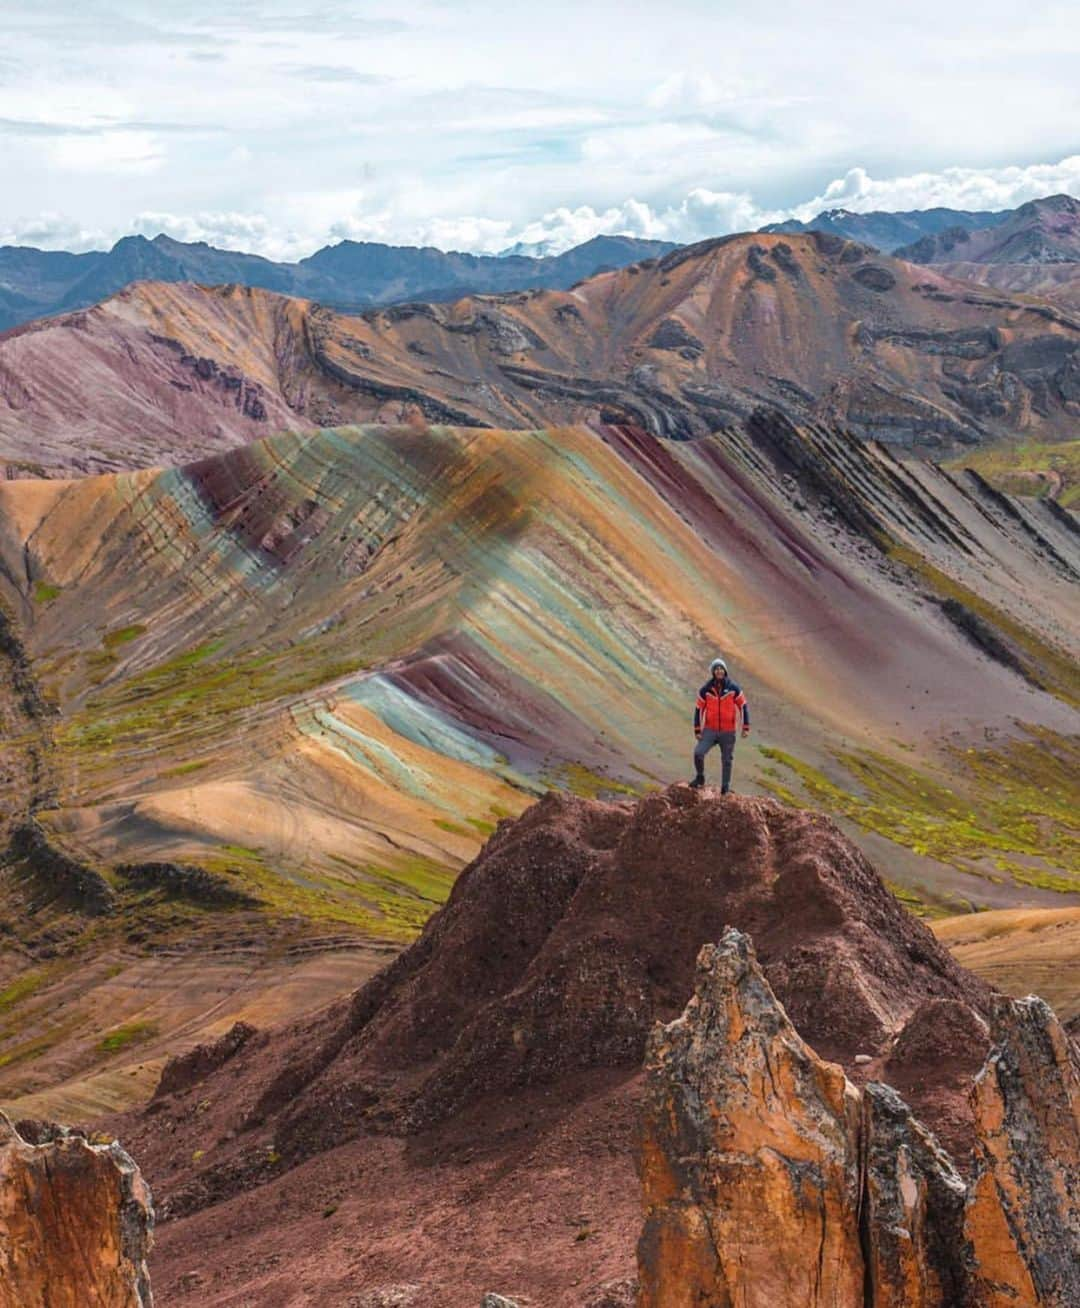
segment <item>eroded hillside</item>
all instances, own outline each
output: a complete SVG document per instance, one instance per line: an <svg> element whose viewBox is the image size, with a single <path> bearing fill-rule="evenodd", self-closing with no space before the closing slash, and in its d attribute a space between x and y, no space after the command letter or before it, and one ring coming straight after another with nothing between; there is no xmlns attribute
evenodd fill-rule
<svg viewBox="0 0 1080 1308"><path fill-rule="evenodd" d="M709 659L721 649L752 697L755 735L737 753L736 784L834 811L887 866L894 884L919 910L1075 902L1076 528L1054 505L1012 502L974 476L900 464L886 450L761 410L738 433L674 443L624 425L517 430L379 425L277 437L189 467L64 482L13 481L0 488L0 563L15 649L8 683L22 750L5 775L5 801L17 830L4 878L6 1024L0 1031L0 1093L29 1107L118 1105L150 1086L166 1054L241 1020L284 1017L324 1000L416 932L495 823L549 788L634 794L688 773L691 705Z"/></svg>
<svg viewBox="0 0 1080 1308"><path fill-rule="evenodd" d="M349 317L305 301L241 287L139 284L92 309L29 325L0 337L0 456L14 473L116 470L199 458L285 428L304 430L364 421L427 422L512 428L592 421L633 424L662 437L693 438L736 425L765 402L798 419L819 419L864 436L937 451L1011 435L1056 440L1072 430L1080 402L1080 323L1068 309L1007 292L983 290L826 234L783 237L761 234L708 242L587 280L574 288L466 298L450 305L404 304Z"/></svg>

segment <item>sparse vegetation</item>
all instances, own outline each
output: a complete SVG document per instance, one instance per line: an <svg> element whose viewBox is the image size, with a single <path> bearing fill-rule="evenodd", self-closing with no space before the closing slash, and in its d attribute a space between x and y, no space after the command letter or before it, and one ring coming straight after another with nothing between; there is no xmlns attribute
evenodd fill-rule
<svg viewBox="0 0 1080 1308"><path fill-rule="evenodd" d="M1080 707L1080 666L1064 652L1020 622L950 577L913 551L904 546L894 546L890 551L891 557L908 567L934 594L944 600L951 600L961 605L987 624L1011 649L1029 680L1074 707Z"/></svg>
<svg viewBox="0 0 1080 1308"><path fill-rule="evenodd" d="M765 769L764 787L789 802L806 802L848 819L918 853L992 880L1011 878L1019 883L1062 892L1080 892L1080 742L1032 727L1025 738L1011 739L998 746L954 751L956 788L902 761L869 751L837 754L836 764L847 785L826 775L821 769L775 748L761 751L797 781L806 800L800 800L789 786L776 781L776 769Z"/></svg>
<svg viewBox="0 0 1080 1308"><path fill-rule="evenodd" d="M189 775L206 767L210 760L195 760L180 764L165 770L160 774L164 778L175 778Z"/></svg>
<svg viewBox="0 0 1080 1308"><path fill-rule="evenodd" d="M476 818L467 818L466 821L472 827L485 839L493 833L495 829L495 823L489 820Z"/></svg>
<svg viewBox="0 0 1080 1308"><path fill-rule="evenodd" d="M16 978L0 991L0 1013L7 1011L32 995L40 986L44 978L41 972L31 971Z"/></svg>
<svg viewBox="0 0 1080 1308"><path fill-rule="evenodd" d="M458 823L445 819L435 819L434 825L440 829L449 833L466 838L471 839L475 838L474 833Z"/></svg>
<svg viewBox="0 0 1080 1308"><path fill-rule="evenodd" d="M590 799L609 794L622 794L636 797L643 792L641 788L602 774L576 761L559 765L542 777L543 782L554 789L566 790L577 796Z"/></svg>
<svg viewBox="0 0 1080 1308"><path fill-rule="evenodd" d="M143 624L133 624L105 633L102 639L102 644L106 650L112 651L136 639L144 633L146 629Z"/></svg>
<svg viewBox="0 0 1080 1308"><path fill-rule="evenodd" d="M158 1034L158 1026L150 1021L135 1021L115 1028L102 1037L98 1046L100 1052L106 1054L114 1054L134 1044L142 1043Z"/></svg>
<svg viewBox="0 0 1080 1308"><path fill-rule="evenodd" d="M993 445L966 452L946 465L955 468L972 468L998 489L1017 496L1044 498L1057 486L1056 500L1064 508L1074 508L1080 501L1080 439L1057 443L1023 442Z"/></svg>
<svg viewBox="0 0 1080 1308"><path fill-rule="evenodd" d="M35 584L34 595L35 602L42 604L46 604L56 599L62 592L62 588L56 585L40 580Z"/></svg>
<svg viewBox="0 0 1080 1308"><path fill-rule="evenodd" d="M414 939L435 909L445 902L456 877L456 869L419 855L400 855L393 864L355 864L337 855L332 860L349 875L338 875L308 866L302 870L270 864L262 852L224 843L200 859L200 865L210 872L236 879L238 885L257 897L272 916L301 917L313 922L333 922L354 927L375 938L406 942Z"/></svg>
<svg viewBox="0 0 1080 1308"><path fill-rule="evenodd" d="M137 751L152 741L155 753L183 747L191 735L193 722L199 722L199 739L205 739L207 727L225 726L231 719L257 708L260 712L276 702L288 702L303 693L357 671L361 662L355 654L319 657L309 645L300 657L295 650L256 654L243 657L215 658L225 642L216 638L89 696L82 711L65 720L57 741L67 749L97 755L122 743L126 752ZM90 660L116 659L112 651L104 651ZM92 686L104 678L91 676ZM91 662L92 674L101 664Z"/></svg>

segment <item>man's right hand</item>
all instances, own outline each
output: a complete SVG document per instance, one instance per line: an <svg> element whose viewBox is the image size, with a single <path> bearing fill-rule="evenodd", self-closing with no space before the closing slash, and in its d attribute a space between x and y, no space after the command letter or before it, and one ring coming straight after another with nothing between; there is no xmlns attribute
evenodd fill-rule
<svg viewBox="0 0 1080 1308"><path fill-rule="evenodd" d="M700 739L703 732L699 729L695 729L694 734L696 739Z"/></svg>

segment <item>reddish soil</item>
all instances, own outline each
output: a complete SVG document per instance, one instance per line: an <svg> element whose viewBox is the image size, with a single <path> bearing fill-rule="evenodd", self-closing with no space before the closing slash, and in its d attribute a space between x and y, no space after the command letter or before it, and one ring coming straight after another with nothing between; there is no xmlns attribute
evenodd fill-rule
<svg viewBox="0 0 1080 1308"><path fill-rule="evenodd" d="M632 1166L639 1066L650 1025L683 1010L700 946L731 924L751 933L770 982L807 1041L858 1080L887 1074L890 1050L900 1073L934 1079L924 1047L928 1030L976 1030L990 991L956 964L925 927L901 908L866 860L829 819L778 804L676 786L638 802L615 804L550 795L515 821L504 821L415 944L353 996L305 1019L190 1058L146 1111L110 1123L151 1181L163 1221L153 1271L168 1303L242 1304L379 1303L360 1296L379 1287L416 1285L420 1303L474 1308L484 1290L497 1290L539 1305L582 1305L605 1284L630 1275L641 1212ZM923 1084L920 1107L962 1156L970 1126L952 1095ZM946 1059L947 1091L956 1071Z"/></svg>
<svg viewBox="0 0 1080 1308"><path fill-rule="evenodd" d="M373 1308L399 1304L427 1308L477 1308L485 1291L494 1291L539 1308L577 1308L601 1298L604 1287L633 1277L642 1206L633 1160L639 1076L593 1071L582 1078L570 1107L556 1087L536 1088L468 1110L449 1123L409 1138L370 1135L315 1157L285 1175L200 1213L159 1225L151 1272L157 1301L169 1305L293 1308L298 1305ZM412 1290L392 1297L393 1287Z"/></svg>

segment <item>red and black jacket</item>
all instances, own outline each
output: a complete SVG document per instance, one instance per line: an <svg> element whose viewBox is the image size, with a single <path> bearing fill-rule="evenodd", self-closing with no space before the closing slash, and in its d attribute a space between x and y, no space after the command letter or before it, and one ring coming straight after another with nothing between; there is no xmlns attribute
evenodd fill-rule
<svg viewBox="0 0 1080 1308"><path fill-rule="evenodd" d="M719 684L712 679L704 685L699 692L694 711L694 730L735 731L739 724L740 710L742 726L749 726L750 720L747 701L739 686L727 676Z"/></svg>

